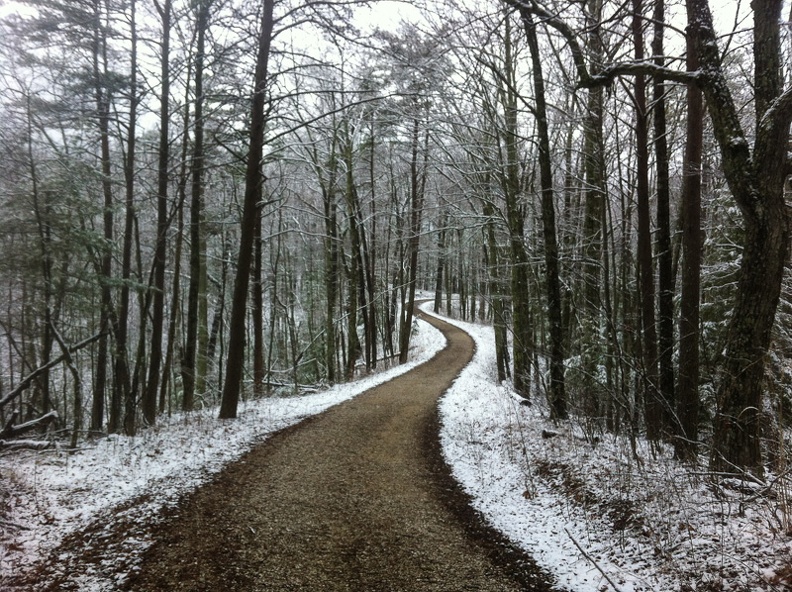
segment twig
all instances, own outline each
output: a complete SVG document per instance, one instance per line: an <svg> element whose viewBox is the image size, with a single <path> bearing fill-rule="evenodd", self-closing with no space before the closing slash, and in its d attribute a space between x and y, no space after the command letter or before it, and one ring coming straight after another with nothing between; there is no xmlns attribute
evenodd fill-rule
<svg viewBox="0 0 792 592"><path fill-rule="evenodd" d="M564 530L571 540L581 553L602 575L613 588L617 592L623 592L613 581L608 575L587 552L583 548L576 540L572 535L566 527Z"/></svg>

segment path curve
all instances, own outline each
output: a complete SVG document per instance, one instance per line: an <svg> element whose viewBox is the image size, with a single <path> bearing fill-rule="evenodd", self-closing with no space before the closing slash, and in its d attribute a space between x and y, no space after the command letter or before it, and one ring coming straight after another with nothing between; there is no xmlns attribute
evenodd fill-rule
<svg viewBox="0 0 792 592"><path fill-rule="evenodd" d="M147 553L140 572L130 581L129 590L338 591L372 591L376 592L549 590L528 559L480 524L454 484L441 457L437 436L436 401L472 357L475 344L465 332L438 319L423 317L444 332L449 344L430 361L395 379L270 438L189 497L173 518L162 525L156 542Z"/></svg>

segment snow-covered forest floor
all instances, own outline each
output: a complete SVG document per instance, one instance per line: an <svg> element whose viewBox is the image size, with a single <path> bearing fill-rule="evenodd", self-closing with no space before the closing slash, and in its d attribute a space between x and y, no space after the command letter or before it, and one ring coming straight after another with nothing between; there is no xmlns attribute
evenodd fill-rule
<svg viewBox="0 0 792 592"><path fill-rule="evenodd" d="M639 440L637 461L627 441L602 434L594 445L576 422L552 425L540 400L530 407L521 404L505 386L496 386L492 329L484 326L456 323L475 337L477 355L441 402L443 448L458 480L473 497L475 505L493 525L522 546L557 579L559 587L577 592L609 590L634 591L711 591L786 590L792 588L792 542L787 503L787 478L768 479L769 489L744 487L732 482L714 487L703 472L692 472L671 460L669 451L654 459L647 445ZM102 517L112 521L116 508L126 508L134 501L136 517L152 518L270 434L367 390L430 358L445 343L440 333L421 321L410 364L317 394L245 402L236 421L216 420L216 408L172 417L132 438L115 436L99 440L77 451L14 452L0 457L0 578L47 556L65 537ZM112 590L125 577L107 564L80 577L82 591ZM112 562L129 570L148 544L137 539L126 544L124 561Z"/></svg>
<svg viewBox="0 0 792 592"><path fill-rule="evenodd" d="M636 458L627 438L600 434L594 439L574 420L557 425L547 419L550 412L540 399L527 407L505 386L495 386L495 350L491 327L451 321L475 337L478 353L441 403L443 448L455 475L474 500L475 505L495 527L524 548L555 576L561 587L580 592L612 590L668 592L719 591L779 591L792 589L792 483L787 476L767 476L765 485L732 480L713 484L706 471L706 460L702 458L700 470L674 462L671 447L654 456L646 440L636 440Z"/></svg>

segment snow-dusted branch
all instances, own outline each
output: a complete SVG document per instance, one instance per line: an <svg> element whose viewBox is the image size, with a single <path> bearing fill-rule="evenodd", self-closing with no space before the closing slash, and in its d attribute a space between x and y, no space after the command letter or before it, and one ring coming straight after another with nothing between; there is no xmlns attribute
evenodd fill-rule
<svg viewBox="0 0 792 592"><path fill-rule="evenodd" d="M52 441L42 440L0 440L0 450L17 450L21 449L34 450L44 450L53 446Z"/></svg>
<svg viewBox="0 0 792 592"><path fill-rule="evenodd" d="M704 80L701 71L690 72L677 70L645 61L636 62L632 61L614 64L605 68L600 72L590 76L586 79L581 79L578 86L582 88L589 88L611 84L616 77L627 75L647 75L685 84L694 83L699 84Z"/></svg>
<svg viewBox="0 0 792 592"><path fill-rule="evenodd" d="M523 14L535 15L545 24L556 30L566 41L572 57L578 77L577 88L590 88L609 85L619 76L632 75L647 75L685 84L692 83L700 83L702 79L701 71L693 72L682 71L645 61L635 62L622 62L605 67L602 71L594 73L590 72L586 64L585 53L578 40L579 34L575 31L557 15L535 0L504 0L507 4L517 9Z"/></svg>

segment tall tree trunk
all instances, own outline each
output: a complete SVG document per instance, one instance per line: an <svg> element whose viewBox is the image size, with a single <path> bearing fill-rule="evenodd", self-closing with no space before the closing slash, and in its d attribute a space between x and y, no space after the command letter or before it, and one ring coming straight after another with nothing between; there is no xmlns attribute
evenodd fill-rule
<svg viewBox="0 0 792 592"><path fill-rule="evenodd" d="M136 419L137 395L131 388L128 364L128 335L130 296L129 282L131 277L132 254L135 214L134 192L135 188L136 134L138 98L137 83L137 41L136 18L136 0L130 1L131 51L130 100L129 125L126 156L124 165L125 185L125 217L122 256L122 279L119 302L118 323L118 331L116 335L115 374L119 389L123 394L125 405L124 428L127 435L133 435L136 430ZM145 415L146 421L153 425L156 409L152 416Z"/></svg>
<svg viewBox="0 0 792 592"><path fill-rule="evenodd" d="M338 266L338 251L337 208L334 195L334 181L330 181L329 187L323 188L325 229L325 288L326 302L325 325L325 360L328 383L333 384L336 380L336 365L337 353L335 308L338 297Z"/></svg>
<svg viewBox="0 0 792 592"><path fill-rule="evenodd" d="M357 216L360 221L359 229L360 235L360 252L361 298L364 330L365 349L364 353L367 371L371 371L376 365L377 352L376 343L376 321L374 295L374 280L373 259L369 252L369 245L368 234L359 200L357 198ZM374 237L374 231L370 236Z"/></svg>
<svg viewBox="0 0 792 592"><path fill-rule="evenodd" d="M348 337L349 346L346 373L346 380L353 378L356 361L362 350L357 332L358 318L358 312L362 313L365 334L367 337L368 313L366 304L365 277L365 266L362 257L361 237L363 230L359 217L359 209L356 184L354 178L351 139L347 121L344 125L345 142L344 155L346 174L346 181L345 194L351 244L349 276ZM367 367L370 367L370 360L367 360Z"/></svg>
<svg viewBox="0 0 792 592"><path fill-rule="evenodd" d="M101 289L100 331L102 335L98 345L96 389L95 396L104 396L107 380L108 356L110 333L115 333L111 285L112 281L112 254L110 250L114 240L113 221L113 203L111 157L109 135L110 103L109 92L103 85L107 72L107 50L102 21L102 0L95 0L94 5L93 74L95 81L95 100L97 108L100 142L103 207L103 235L105 242L99 265ZM112 433L118 433L122 427L122 410L123 394L116 381L113 386L110 405L108 431Z"/></svg>
<svg viewBox="0 0 792 592"><path fill-rule="evenodd" d="M378 353L377 344L378 340L377 323L376 274L376 244L377 230L376 203L375 152L375 140L373 122L371 127L370 148L369 181L371 194L370 209L371 231L363 236L364 259L366 263L366 281L368 292L369 320L368 324L369 338L366 343L370 351L368 357L371 361L370 370L376 368ZM371 240L366 239L367 234Z"/></svg>
<svg viewBox="0 0 792 592"><path fill-rule="evenodd" d="M658 331L659 390L663 409L663 427L674 432L676 423L674 418L675 396L674 351L674 309L675 277L673 271L673 252L671 242L669 156L667 137L666 110L665 96L666 90L662 76L656 74L653 79L654 127L654 138L656 170L657 212L656 252L658 264ZM652 43L653 59L656 66L665 67L664 50L664 38L665 0L655 0L653 16L654 24L654 34Z"/></svg>
<svg viewBox="0 0 792 592"><path fill-rule="evenodd" d="M31 185L31 190L38 233L42 276L43 318L41 354L39 365L43 367L47 365L50 360L54 339L52 311L53 273L52 232L52 211L49 191L40 192L39 176L33 146L33 116L30 97L27 96L27 154ZM52 408L50 389L50 372L48 368L42 372L38 382L41 393L42 402L41 409L43 414L49 413ZM96 415L101 418L102 414L101 408L104 400L101 396L97 404L101 407ZM101 420L98 426L97 430L101 430Z"/></svg>
<svg viewBox="0 0 792 592"><path fill-rule="evenodd" d="M221 270L221 278L219 288L219 296L213 316L207 347L207 361L210 366L214 364L215 355L220 337L225 309L226 289L230 254L231 250L230 241L227 235L224 239L223 248ZM266 388L267 381L267 369L265 364L262 382ZM263 283L262 285L262 297L263 295Z"/></svg>
<svg viewBox="0 0 792 592"><path fill-rule="evenodd" d="M603 215L605 210L605 171L603 129L604 96L602 87L589 89L584 134L584 165L586 182L583 231L583 301L580 313L581 319L582 362L583 372L583 411L590 416L598 416L600 411L599 388L596 378L602 352L600 332L600 286L602 282L601 268L604 239ZM590 20L588 24L589 32L587 40L593 68L601 68L604 57L604 49L599 30L602 8L602 0L588 0Z"/></svg>
<svg viewBox="0 0 792 592"><path fill-rule="evenodd" d="M760 423L764 369L781 288L789 241L789 223L784 196L784 185L789 169L788 153L789 129L792 118L792 89L782 90L780 31L782 0L769 0L754 3L754 83L756 119L756 135L752 154L721 65L721 59L708 2L704 0L688 0L690 22L688 30L694 41L704 76L699 78L708 106L716 138L720 147L723 170L731 191L742 213L745 236L734 309L729 323L722 370L717 391L718 409L714 423L714 438L710 466L714 472L745 470L761 475L763 471L760 441Z"/></svg>
<svg viewBox="0 0 792 592"><path fill-rule="evenodd" d="M265 95L268 73L268 64L273 28L273 8L274 0L264 0L254 83L254 92L252 102L250 135L245 180L245 192L240 233L240 242L229 332L229 341L226 365L226 379L224 385L219 418L236 418L244 363L246 305L255 230L255 224L264 180L261 170L261 160L263 155L265 116Z"/></svg>
<svg viewBox="0 0 792 592"><path fill-rule="evenodd" d="M191 169L190 248L190 273L186 337L182 363L183 396L182 407L183 411L192 411L194 404L194 400L198 384L199 344L200 324L206 325L205 314L202 320L200 303L203 283L203 291L205 295L205 253L202 252L203 243L203 211L204 141L204 94L203 85L205 54L205 42L208 25L211 0L202 0L198 6L197 29L197 43L194 75L195 79L194 136Z"/></svg>
<svg viewBox="0 0 792 592"><path fill-rule="evenodd" d="M151 423L155 413L160 376L162 357L162 344L164 327L165 289L165 268L167 248L168 214L168 168L170 159L169 148L169 121L170 67L169 62L170 54L171 0L164 0L162 6L155 2L162 24L162 35L160 69L161 73L160 116L157 183L157 235L154 255L152 288L153 292L152 326L148 374L143 401L144 418Z"/></svg>
<svg viewBox="0 0 792 592"><path fill-rule="evenodd" d="M435 291L433 311L439 314L442 303L444 271L446 256L446 247L445 240L447 220L447 214L444 210L440 217L438 233L438 241L437 245L438 253L438 259L435 280Z"/></svg>
<svg viewBox="0 0 792 592"><path fill-rule="evenodd" d="M639 74L634 77L635 128L636 148L636 193L638 224L638 256L639 284L642 336L644 402L647 436L649 440L656 441L660 438L662 412L658 392L657 340L655 312L654 272L652 250L649 184L648 117L646 102L646 81L644 75ZM633 0L632 25L635 59L639 63L644 60L644 40L643 31L644 21L642 0Z"/></svg>
<svg viewBox="0 0 792 592"><path fill-rule="evenodd" d="M541 198L548 314L550 345L550 388L549 397L552 419L562 419L567 417L567 405L564 378L564 351L562 317L562 301L559 274L559 251L556 232L555 211L555 201L547 113L542 65L535 25L531 13L523 9L521 13L531 53L539 150Z"/></svg>
<svg viewBox="0 0 792 592"><path fill-rule="evenodd" d="M509 357L506 309L503 280L500 276L500 255L495 233L494 212L494 206L488 201L483 202L483 213L486 219L486 234L487 246L485 255L489 276L489 291L493 316L493 325L495 336L497 374L499 383L505 381L510 375L510 361Z"/></svg>
<svg viewBox="0 0 792 592"><path fill-rule="evenodd" d="M186 202L187 182L188 171L187 160L189 145L189 134L183 133L180 153L180 169L178 178L176 211L177 223L176 242L174 252L174 261L173 278L170 310L171 314L168 329L165 360L163 365L162 378L160 389L160 411L164 411L166 401L167 389L173 364L174 352L176 345L176 338L180 320L181 276L182 255L184 238L184 206ZM183 129L187 131L189 127L190 113L190 101L185 99L183 113ZM191 80L192 69L189 64L193 61L191 59L188 65L186 79ZM185 96L189 97L190 90L188 82L185 89Z"/></svg>
<svg viewBox="0 0 792 592"><path fill-rule="evenodd" d="M408 293L407 299L403 303L401 317L399 363L407 363L413 318L417 277L418 259L427 167L429 131L424 132L423 163L419 167L420 122L417 115L413 118L411 162L410 166L411 190L410 232L408 242L409 266L409 278L406 286Z"/></svg>
<svg viewBox="0 0 792 592"><path fill-rule="evenodd" d="M514 68L510 24L506 21L504 66L505 64L506 88L501 90L505 119L504 139L505 149L505 175L504 184L511 264L511 283L513 334L513 362L514 366L513 383L515 391L528 399L530 392L532 330L530 324L530 298L528 278L528 260L524 240L524 211L519 202L520 190L520 168L518 144L517 102Z"/></svg>
<svg viewBox="0 0 792 592"><path fill-rule="evenodd" d="M683 168L682 203L681 217L683 221L682 240L683 261L682 265L679 328L679 378L675 428L675 455L680 459L693 460L697 457L698 430L700 401L699 396L699 369L700 279L702 252L701 215L701 193L704 107L702 93L695 84L687 84L687 118L686 141ZM700 66L694 41L689 36L687 44L687 71L696 72Z"/></svg>

